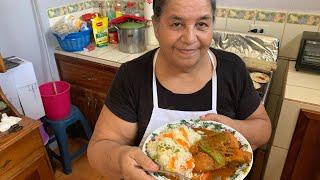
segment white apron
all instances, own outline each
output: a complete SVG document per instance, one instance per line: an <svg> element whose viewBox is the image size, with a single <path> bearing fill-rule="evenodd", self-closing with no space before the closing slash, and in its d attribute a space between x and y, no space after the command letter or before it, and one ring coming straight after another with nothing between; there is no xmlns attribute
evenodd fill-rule
<svg viewBox="0 0 320 180"><path fill-rule="evenodd" d="M153 64L153 109L151 117L149 123L142 139L140 143L141 148L143 144L146 139L153 131L162 126L168 123L180 120L199 119L200 116L209 113L217 113L216 109L217 101L217 78L215 68L215 61L209 49L208 52L209 56L213 66L212 81L212 106L211 110L205 111L187 111L171 110L160 108L159 109L158 102L157 87L156 83L155 66L157 58L159 52L159 48L154 55Z"/></svg>

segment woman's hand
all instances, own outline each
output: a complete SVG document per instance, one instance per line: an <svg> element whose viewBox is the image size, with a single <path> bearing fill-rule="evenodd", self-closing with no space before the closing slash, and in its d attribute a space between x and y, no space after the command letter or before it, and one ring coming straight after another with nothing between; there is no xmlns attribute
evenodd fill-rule
<svg viewBox="0 0 320 180"><path fill-rule="evenodd" d="M211 121L215 121L229 126L232 127L234 126L234 120L226 116L212 113L208 113L208 114L201 116L200 117L201 120Z"/></svg>
<svg viewBox="0 0 320 180"><path fill-rule="evenodd" d="M259 147L267 142L271 134L271 129L272 129L270 120L267 114L263 105L259 105L255 112L253 112L250 116L243 120L232 119L223 115L215 114L211 113L204 115L199 118L202 120L209 120L219 122L229 126L241 133L249 142L251 145L252 149L257 149L255 148Z"/></svg>
<svg viewBox="0 0 320 180"><path fill-rule="evenodd" d="M148 175L145 171L150 171L154 172L158 170L159 169L158 165L153 162L149 157L144 154L140 148L136 147L129 147L129 146L121 152L119 158L119 165L121 173L123 176L125 180L130 179L135 180L133 179L146 180L153 180L154 178Z"/></svg>

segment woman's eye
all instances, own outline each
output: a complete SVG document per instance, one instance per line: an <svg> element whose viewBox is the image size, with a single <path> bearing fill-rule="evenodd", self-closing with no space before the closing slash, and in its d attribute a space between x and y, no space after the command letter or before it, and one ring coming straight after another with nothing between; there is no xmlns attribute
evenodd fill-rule
<svg viewBox="0 0 320 180"><path fill-rule="evenodd" d="M206 23L202 22L201 22L197 24L197 27L200 29L204 29L208 27L208 25Z"/></svg>
<svg viewBox="0 0 320 180"><path fill-rule="evenodd" d="M172 27L181 27L183 25L179 22L176 22L172 24Z"/></svg>

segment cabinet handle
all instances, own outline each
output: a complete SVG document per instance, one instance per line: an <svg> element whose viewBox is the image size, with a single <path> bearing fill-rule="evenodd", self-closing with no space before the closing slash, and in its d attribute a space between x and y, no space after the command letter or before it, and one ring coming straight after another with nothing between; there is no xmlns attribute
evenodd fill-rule
<svg viewBox="0 0 320 180"><path fill-rule="evenodd" d="M89 75L82 75L81 78L86 80L91 81L98 80L94 77L95 76L91 74Z"/></svg>
<svg viewBox="0 0 320 180"><path fill-rule="evenodd" d="M87 106L89 107L91 103L91 97L86 98L88 99Z"/></svg>
<svg viewBox="0 0 320 180"><path fill-rule="evenodd" d="M7 166L12 160L6 160L3 165L0 166L0 170L4 170Z"/></svg>
<svg viewBox="0 0 320 180"><path fill-rule="evenodd" d="M97 107L97 102L98 104L97 99L95 99L95 103L94 108L96 111Z"/></svg>

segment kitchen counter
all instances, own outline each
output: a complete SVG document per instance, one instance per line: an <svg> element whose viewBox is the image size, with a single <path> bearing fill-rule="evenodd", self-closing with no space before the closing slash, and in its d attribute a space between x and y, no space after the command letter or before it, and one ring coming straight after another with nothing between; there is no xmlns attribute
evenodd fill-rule
<svg viewBox="0 0 320 180"><path fill-rule="evenodd" d="M285 91L284 98L285 99L313 105L320 106L320 74L313 73L304 71L296 71L294 65L295 67L295 61L290 61L289 66Z"/></svg>
<svg viewBox="0 0 320 180"><path fill-rule="evenodd" d="M157 48L159 46L147 46L147 50L141 53L134 54L130 54L119 51L118 45L112 44L107 45L109 46L103 47L97 47L93 50L89 52L85 51L73 52L67 52L60 49L55 49L55 53L86 60L94 62L112 66L116 67L120 67L121 64L134 59L153 49Z"/></svg>
<svg viewBox="0 0 320 180"><path fill-rule="evenodd" d="M289 64L286 82L285 83L285 88L281 110L278 122L275 128L275 133L271 149L264 176L264 180L275 179L280 179L286 160L290 147L293 135L297 126L297 122L301 109L310 110L316 112L320 112L320 74L304 71L295 71L295 61L291 61Z"/></svg>

